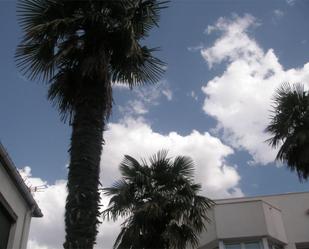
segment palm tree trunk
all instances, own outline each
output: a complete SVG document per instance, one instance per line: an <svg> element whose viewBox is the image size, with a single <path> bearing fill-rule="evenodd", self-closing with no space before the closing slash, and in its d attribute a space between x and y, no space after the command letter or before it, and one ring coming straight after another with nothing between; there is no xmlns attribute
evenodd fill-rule
<svg viewBox="0 0 309 249"><path fill-rule="evenodd" d="M70 154L70 161L67 186L68 194L66 205L65 221L66 225L66 239L64 245L64 249L91 249L95 243L97 232L98 234L97 226L99 222L98 218L99 216L100 193L98 189L100 183L99 179L100 171L100 160L102 149L103 133L106 117L106 94L112 94L107 93L96 84L92 84L92 88L88 83L86 90L82 93L83 97L75 109L74 118L72 126L72 132Z"/></svg>

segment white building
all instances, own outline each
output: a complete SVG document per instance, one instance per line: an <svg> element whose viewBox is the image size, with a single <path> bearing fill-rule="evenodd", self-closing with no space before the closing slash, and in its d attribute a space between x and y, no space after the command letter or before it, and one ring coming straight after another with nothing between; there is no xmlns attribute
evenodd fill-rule
<svg viewBox="0 0 309 249"><path fill-rule="evenodd" d="M199 249L264 249L309 249L309 192L304 192L300 193L291 193L267 196L249 197L228 199L216 200L216 204L209 214L212 221L207 227L207 232L203 232L200 237L200 245Z"/></svg>
<svg viewBox="0 0 309 249"><path fill-rule="evenodd" d="M6 151L0 143L0 249L26 249L30 223L32 217L42 217L42 213L30 192L24 182Z"/></svg>

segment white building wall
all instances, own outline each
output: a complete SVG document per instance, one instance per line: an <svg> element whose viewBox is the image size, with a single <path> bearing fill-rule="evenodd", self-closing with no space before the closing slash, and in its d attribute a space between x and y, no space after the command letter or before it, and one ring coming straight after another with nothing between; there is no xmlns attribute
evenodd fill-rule
<svg viewBox="0 0 309 249"><path fill-rule="evenodd" d="M207 226L209 231L203 232L200 236L200 249L212 249L218 246L220 240L233 237L243 239L247 237L268 238L273 237L286 244L284 249L295 249L297 243L309 243L309 192L303 193L294 193L266 196L217 200L215 208L209 213L213 223ZM258 203L263 203L260 207Z"/></svg>
<svg viewBox="0 0 309 249"><path fill-rule="evenodd" d="M11 230L8 244L8 248L17 249L24 249L26 248L30 224L31 214L29 207L21 195L4 168L0 162L0 191L4 198L17 216L17 220Z"/></svg>

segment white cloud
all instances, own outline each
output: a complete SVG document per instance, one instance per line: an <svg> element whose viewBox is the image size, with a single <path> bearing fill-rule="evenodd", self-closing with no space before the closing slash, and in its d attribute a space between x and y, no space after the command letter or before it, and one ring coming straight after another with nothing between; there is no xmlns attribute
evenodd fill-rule
<svg viewBox="0 0 309 249"><path fill-rule="evenodd" d="M163 89L162 92L162 94L166 97L168 101L171 101L173 97L173 94L171 90L169 89Z"/></svg>
<svg viewBox="0 0 309 249"><path fill-rule="evenodd" d="M268 145L264 142L270 136L263 132L269 121L272 100L275 90L284 82L296 83L300 82L308 84L309 80L309 64L305 64L302 68L294 68L286 70L280 63L273 49L264 51L256 41L249 34L249 29L256 25L255 18L249 14L242 17L235 16L230 19L220 18L213 27L222 34L212 46L201 50L201 54L208 63L210 67L217 63L227 62L225 72L209 81L202 89L206 96L203 108L206 113L216 118L218 122L218 129L222 131L226 142L227 141L236 148L247 150L253 157L254 163L259 163L266 164L273 161L275 157L276 151L270 149Z"/></svg>
<svg viewBox="0 0 309 249"><path fill-rule="evenodd" d="M261 57L263 54L262 50L259 47L254 41L250 39L244 31L250 27L260 25L253 16L246 14L242 19L235 15L232 19L219 18L216 24L208 27L208 34L214 31L218 31L223 33L221 38L216 40L215 44L210 48L201 50L202 55L207 62L210 68L211 68L214 63L219 63L223 60L230 62L242 56L250 57L253 53L254 55L253 59Z"/></svg>
<svg viewBox="0 0 309 249"><path fill-rule="evenodd" d="M119 106L119 111L125 115L130 115L128 116L135 115L143 115L149 112L148 108L147 108L145 103L143 101L139 100L131 100L125 105L127 106Z"/></svg>
<svg viewBox="0 0 309 249"><path fill-rule="evenodd" d="M273 12L276 17L280 18L284 16L284 12L283 11L279 9L275 9Z"/></svg>
<svg viewBox="0 0 309 249"><path fill-rule="evenodd" d="M188 51L192 52L199 51L201 51L199 50L203 48L203 45L202 44L198 44L200 45L192 46L187 47Z"/></svg>
<svg viewBox="0 0 309 249"><path fill-rule="evenodd" d="M160 81L157 85L153 86L153 85L149 86L149 85L136 88L132 89L133 96L132 100L130 100L123 106L118 107L120 112L125 116L139 116L148 113L151 107L159 105L161 99L164 97L170 102L173 98L173 93L169 87L168 81ZM124 89L123 87L119 89Z"/></svg>
<svg viewBox="0 0 309 249"><path fill-rule="evenodd" d="M171 132L165 135L156 132L152 130L151 126L141 119L136 120L129 118L120 123L110 123L108 131L105 132L106 147L105 145L102 160L102 166L103 170L102 174L103 184L109 184L120 176L118 170L118 164L122 159L124 154L129 154L138 159L142 157L147 158L161 149L168 149L173 156L180 155L187 155L192 157L196 164L196 179L203 184L203 191L210 196L223 197L230 196L229 191L235 191L239 182L240 178L235 168L226 164L225 159L228 155L232 154L233 150L229 147L223 144L219 139L212 136L208 132L203 133L193 130L189 135L183 136L175 132Z"/></svg>
<svg viewBox="0 0 309 249"><path fill-rule="evenodd" d="M296 0L286 0L286 3L291 6L293 6L296 2Z"/></svg>
<svg viewBox="0 0 309 249"><path fill-rule="evenodd" d="M283 11L279 9L275 9L273 12L274 16L275 19L273 21L279 20L280 19L284 16L284 12Z"/></svg>
<svg viewBox="0 0 309 249"><path fill-rule="evenodd" d="M32 249L56 249L56 248L40 244L36 241L31 239L29 240L28 241L27 248Z"/></svg>
<svg viewBox="0 0 309 249"><path fill-rule="evenodd" d="M198 97L196 93L194 92L196 91L192 91L191 90L190 95L195 101L198 101Z"/></svg>
<svg viewBox="0 0 309 249"><path fill-rule="evenodd" d="M165 80L160 82L156 85L148 85L137 88L133 90L136 95L136 97L148 104L157 105L159 104L159 100L162 96L163 95L168 100L172 100L172 92L167 81L166 82Z"/></svg>
<svg viewBox="0 0 309 249"><path fill-rule="evenodd" d="M236 196L242 196L243 194L239 186L240 177L236 169L226 163L226 157L232 154L233 150L229 147L223 144L219 139L212 136L208 132L202 133L194 130L189 134L184 136L174 132L167 134L161 134L155 131L142 119L125 118L121 123L111 123L104 136L106 141L106 144L103 149L101 168L101 179L104 186L109 186L112 182L120 177L118 166L123 158L124 154L128 154L138 159L143 158L147 158L161 149L168 149L170 152L170 156L183 155L191 156L195 162L196 166L196 181L201 183L203 187L203 193L210 197L214 197L218 198ZM50 185L42 192L35 193L35 197L44 215L44 218L37 218L32 220L28 248L41 249L52 249L61 248L64 238L64 224L63 220L66 191L66 181L60 180ZM98 244L96 248L111 249L115 238L119 232L122 219L115 222L105 222L99 227ZM24 175L33 186L47 184L44 180L37 178L31 176L31 171L29 166L20 172ZM108 202L108 198L103 196L103 203L106 207Z"/></svg>

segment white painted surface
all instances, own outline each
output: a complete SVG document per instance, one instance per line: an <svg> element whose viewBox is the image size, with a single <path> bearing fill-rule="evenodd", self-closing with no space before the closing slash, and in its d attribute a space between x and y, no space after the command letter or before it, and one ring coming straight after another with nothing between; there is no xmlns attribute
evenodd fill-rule
<svg viewBox="0 0 309 249"><path fill-rule="evenodd" d="M281 210L280 210L275 207L264 202L263 203L263 210L264 212L267 231L266 235L268 235L275 239L276 239L286 244L288 243L285 228L283 223L283 219Z"/></svg>
<svg viewBox="0 0 309 249"><path fill-rule="evenodd" d="M263 236L267 233L267 229L263 209L263 203L260 201L249 201L251 202L237 203L219 204L214 208L215 216L215 221L217 229L217 235L219 239L225 239L243 237Z"/></svg>
<svg viewBox="0 0 309 249"><path fill-rule="evenodd" d="M27 245L27 241L28 237L31 214L30 209L7 173L4 168L0 162L0 191L4 198L17 216L17 220L11 229L8 246L8 249L25 249Z"/></svg>

